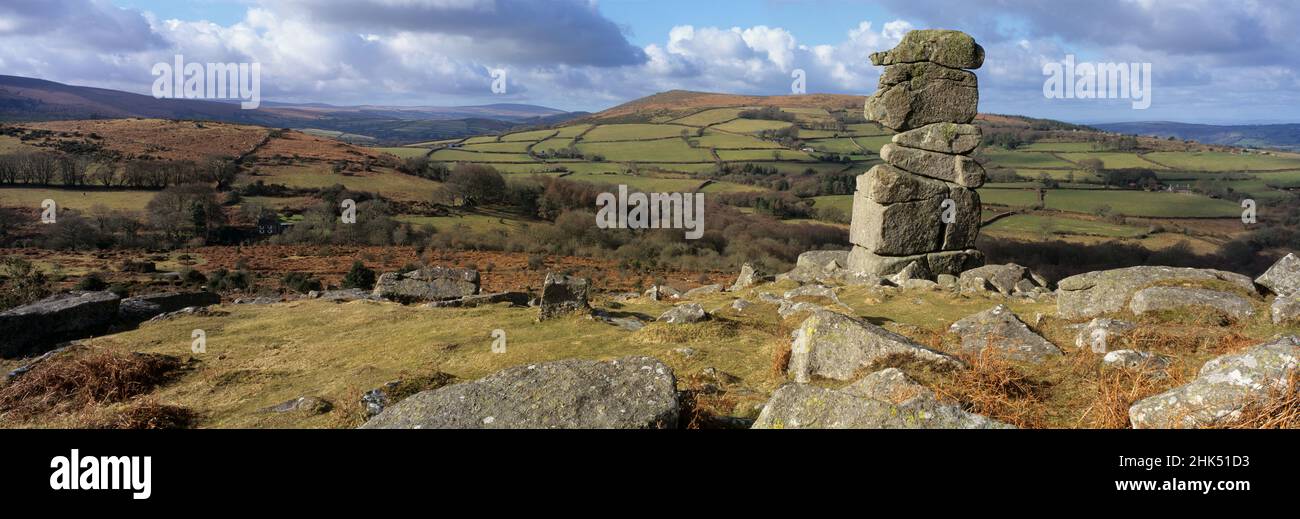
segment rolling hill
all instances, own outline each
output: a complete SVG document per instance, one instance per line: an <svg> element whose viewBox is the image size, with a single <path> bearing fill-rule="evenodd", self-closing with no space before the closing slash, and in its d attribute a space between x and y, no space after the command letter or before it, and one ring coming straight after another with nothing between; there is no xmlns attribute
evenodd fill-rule
<svg viewBox="0 0 1300 519"><path fill-rule="evenodd" d="M1291 150L1300 150L1300 124L1240 125L1220 125L1192 124L1176 122L1157 121L1155 122L1130 122L1092 125L1095 127L1110 132L1197 141L1202 143L1241 147L1264 148L1275 148Z"/></svg>
<svg viewBox="0 0 1300 519"><path fill-rule="evenodd" d="M243 110L234 102L185 99L157 99L151 96L106 89L69 85L39 79L0 75L0 121L32 121L143 118L201 120L297 129L316 129L362 137L356 140L381 143L444 139L508 130L515 127L553 124L586 114L574 114L546 107L521 104L497 104L473 106L386 106L382 105L338 106L322 104L295 104L266 102L257 110Z"/></svg>

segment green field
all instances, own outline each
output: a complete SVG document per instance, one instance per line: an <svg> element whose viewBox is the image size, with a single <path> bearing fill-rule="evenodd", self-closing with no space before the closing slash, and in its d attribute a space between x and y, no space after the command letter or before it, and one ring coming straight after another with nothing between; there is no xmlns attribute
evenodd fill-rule
<svg viewBox="0 0 1300 519"><path fill-rule="evenodd" d="M1133 238L1145 235L1146 231L1140 227L1088 220L1033 214L1019 214L1001 219L983 228L981 232L998 233L1020 237L1026 234L1061 234L1095 236L1115 238Z"/></svg>
<svg viewBox="0 0 1300 519"><path fill-rule="evenodd" d="M1241 155L1222 152L1154 152L1147 155L1150 159L1173 168L1201 171L1236 171L1300 169L1300 158L1292 155L1280 155L1270 156L1251 154L1245 154Z"/></svg>
<svg viewBox="0 0 1300 519"><path fill-rule="evenodd" d="M430 151L424 148L410 147L387 147L385 148L374 148L378 151L388 153L396 156L400 158L413 158L427 155Z"/></svg>
<svg viewBox="0 0 1300 519"><path fill-rule="evenodd" d="M586 156L597 154L601 155L608 161L675 162L707 162L712 160L712 156L704 149L692 148L680 139L668 139L648 141L608 142L591 142L584 139L578 145L579 150Z"/></svg>
<svg viewBox="0 0 1300 519"><path fill-rule="evenodd" d="M1110 169L1136 168L1159 169L1164 169L1163 167L1143 159L1135 153L1103 152L1105 153L1063 153L1057 154L1061 157L1077 164L1079 161L1089 159L1098 159L1102 161L1105 168Z"/></svg>
<svg viewBox="0 0 1300 519"><path fill-rule="evenodd" d="M772 148L781 149L780 145L774 142L766 141L747 135L741 135L717 132L710 130L702 137L692 137L691 140L695 142L697 146L706 148L727 149L742 149L763 148L768 149Z"/></svg>
<svg viewBox="0 0 1300 519"><path fill-rule="evenodd" d="M809 140L805 141L808 146L820 152L844 154L856 154L865 152L851 138L832 138L830 139L825 139Z"/></svg>
<svg viewBox="0 0 1300 519"><path fill-rule="evenodd" d="M703 111L671 121L672 123L690 126L706 126L725 122L737 118L744 108L717 108Z"/></svg>
<svg viewBox="0 0 1300 519"><path fill-rule="evenodd" d="M504 142L475 144L465 145L462 149L466 151L496 153L505 153L526 154L529 146L533 144L533 141L502 141Z"/></svg>
<svg viewBox="0 0 1300 519"><path fill-rule="evenodd" d="M514 163L522 163L535 162L533 158L526 154L490 153L481 153L458 149L441 149L434 152L430 157L430 160L446 162L470 162L493 163L499 162Z"/></svg>
<svg viewBox="0 0 1300 519"><path fill-rule="evenodd" d="M586 133L583 137L582 142L622 141L633 141L679 137L684 130L692 134L697 130L687 126L667 124L615 124L599 126Z"/></svg>
<svg viewBox="0 0 1300 519"><path fill-rule="evenodd" d="M39 211L43 201L47 199L54 200L59 209L89 210L96 206L102 206L106 208L116 210L143 211L148 203L156 195L156 191L129 190L67 189L5 186L0 188L0 206L26 208Z"/></svg>
<svg viewBox="0 0 1300 519"><path fill-rule="evenodd" d="M502 136L501 141L506 142L517 142L519 141L534 142L544 139L556 134L556 130L538 130L534 131L529 131L514 133Z"/></svg>
<svg viewBox="0 0 1300 519"><path fill-rule="evenodd" d="M805 162L815 162L818 160L805 152L785 149L775 149L773 150L718 150L717 153L720 159L727 162L750 161L764 161L771 160Z"/></svg>
<svg viewBox="0 0 1300 519"><path fill-rule="evenodd" d="M1017 151L1069 152L1091 152L1097 150L1097 144L1089 142L1066 142L1044 141L1038 141L1017 149Z"/></svg>
<svg viewBox="0 0 1300 519"><path fill-rule="evenodd" d="M754 119L737 119L732 121L712 126L712 128L722 131L734 133L757 133L767 130L777 130L790 127L792 123L781 121L764 120Z"/></svg>
<svg viewBox="0 0 1300 519"><path fill-rule="evenodd" d="M1028 167L1033 168L1048 168L1052 167L1067 168L1074 168L1076 165L1056 157L1049 153L1012 151L996 148L982 148L978 153L993 164L1010 168Z"/></svg>
<svg viewBox="0 0 1300 519"><path fill-rule="evenodd" d="M1236 202L1217 200L1196 194L1139 191L1054 189L1047 192L1046 209L1093 214L1101 207L1108 206L1118 214L1140 217L1199 217L1206 218L1239 216L1242 210ZM981 189L979 193L983 203L1016 207L1030 207L1037 204L1037 195L1033 190Z"/></svg>

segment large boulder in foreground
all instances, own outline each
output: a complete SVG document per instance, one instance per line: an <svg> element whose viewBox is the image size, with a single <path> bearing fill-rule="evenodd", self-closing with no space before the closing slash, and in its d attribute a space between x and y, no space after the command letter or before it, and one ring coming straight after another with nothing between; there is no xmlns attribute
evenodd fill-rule
<svg viewBox="0 0 1300 519"><path fill-rule="evenodd" d="M1282 296L1297 294L1300 290L1300 259L1294 253L1290 253L1280 259L1255 281L1275 294Z"/></svg>
<svg viewBox="0 0 1300 519"><path fill-rule="evenodd" d="M639 356L622 358L606 362L574 359L509 368L476 381L452 385L415 394L384 410L361 427L368 429L477 429L481 428L520 429L564 428L569 429L671 429L677 426L679 407L673 370L654 358Z"/></svg>
<svg viewBox="0 0 1300 519"><path fill-rule="evenodd" d="M553 273L548 273L545 279L540 301L540 307L539 320L546 320L574 313L591 311L588 301L590 282L584 278Z"/></svg>
<svg viewBox="0 0 1300 519"><path fill-rule="evenodd" d="M1147 287L1164 282L1194 283L1199 282L1222 282L1240 288L1248 293L1256 293L1254 282L1247 276L1219 270L1154 266L1139 266L1111 270L1090 272L1066 278L1058 282L1057 300L1058 316L1065 319L1090 318L1107 313L1120 312L1126 308L1135 292Z"/></svg>
<svg viewBox="0 0 1300 519"><path fill-rule="evenodd" d="M1188 384L1136 402L1128 411L1133 428L1192 428L1210 426L1239 418L1241 410L1249 404L1261 402L1274 392L1297 391L1289 384L1300 363L1300 338L1289 336L1270 342L1254 346L1239 353L1221 356L1211 360L1202 366L1198 377Z"/></svg>
<svg viewBox="0 0 1300 519"><path fill-rule="evenodd" d="M404 303L435 301L461 298L479 293L480 277L478 271L469 269L438 267L426 267L403 273L384 273L378 279L373 293L375 297L384 298Z"/></svg>
<svg viewBox="0 0 1300 519"><path fill-rule="evenodd" d="M962 368L962 362L951 356L925 347L907 338L860 319L825 310L814 310L795 331L789 368L798 383L807 383L814 377L839 380L850 380L861 370L874 368L888 360L903 360L928 364L940 369Z"/></svg>
<svg viewBox="0 0 1300 519"><path fill-rule="evenodd" d="M961 350L968 354L978 354L987 350L992 353L1025 362L1041 362L1063 353L1059 348L1032 330L1004 305L999 305L991 309L967 317L951 325L949 331L961 337Z"/></svg>
<svg viewBox="0 0 1300 519"><path fill-rule="evenodd" d="M890 368L870 374L845 388L837 390L804 384L790 383L777 389L753 425L754 429L784 429L807 428L842 429L917 429L922 428L967 429L1008 428L1005 424L965 411L958 405L940 401L932 391L912 381L898 369Z"/></svg>
<svg viewBox="0 0 1300 519"><path fill-rule="evenodd" d="M221 300L220 294L204 291L194 292L173 292L148 294L130 297L122 300L119 307L118 314L121 320L130 323L136 323L143 322L162 314L173 312L189 307L203 307L220 304Z"/></svg>
<svg viewBox="0 0 1300 519"><path fill-rule="evenodd" d="M1136 315L1142 315L1147 313L1176 310L1188 308L1202 308L1217 311L1235 320L1243 320L1252 317L1255 313L1251 301L1235 294L1202 288L1158 286L1143 289L1135 293L1130 304L1130 310Z"/></svg>
<svg viewBox="0 0 1300 519"><path fill-rule="evenodd" d="M116 317L121 301L120 296L106 292L80 292L55 295L28 305L17 307L0 313L0 357L12 358L46 351L59 342L83 338L105 331Z"/></svg>

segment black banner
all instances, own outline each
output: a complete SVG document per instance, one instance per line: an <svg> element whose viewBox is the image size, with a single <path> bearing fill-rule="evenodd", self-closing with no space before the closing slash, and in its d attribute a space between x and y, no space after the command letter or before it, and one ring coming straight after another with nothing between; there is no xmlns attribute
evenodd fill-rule
<svg viewBox="0 0 1300 519"><path fill-rule="evenodd" d="M394 503L459 498L507 489L510 503L533 498L552 506L597 495L628 496L630 492L713 495L737 506L736 500L777 500L777 507L845 492L844 496L871 495L945 505L935 498L970 499L1000 495L1020 495L1069 500L1085 507L1112 502L1216 504L1290 496L1299 455L1294 447L1297 434L1289 431L407 431L64 431L0 431L6 462L0 476L2 493L26 502L131 509L166 509L173 506L237 507L245 505L328 508L337 500Z"/></svg>

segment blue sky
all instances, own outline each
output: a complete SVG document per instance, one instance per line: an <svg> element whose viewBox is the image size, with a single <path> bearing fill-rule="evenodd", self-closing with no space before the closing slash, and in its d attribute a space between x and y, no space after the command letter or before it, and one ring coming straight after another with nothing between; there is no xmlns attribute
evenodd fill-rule
<svg viewBox="0 0 1300 519"><path fill-rule="evenodd" d="M868 95L874 91L879 70L866 62L869 53L891 47L910 28L954 28L970 33L985 46L989 58L980 70L981 110L1085 122L1152 120L1216 123L1300 122L1300 39L1293 36L1300 23L1300 5L1286 0L887 0L349 0L7 0L0 5L0 73L147 93L152 83L151 65L181 53L194 61L259 62L263 69L263 98L274 101L349 104L456 105L503 102L540 104L570 110L597 110L663 90L683 89L767 95L788 94L793 70L805 71L809 91ZM1043 95L1043 65L1067 57L1106 63L1150 63L1153 71L1151 107L1136 111L1128 99L1052 99ZM493 69L507 71L506 93L491 91Z"/></svg>

